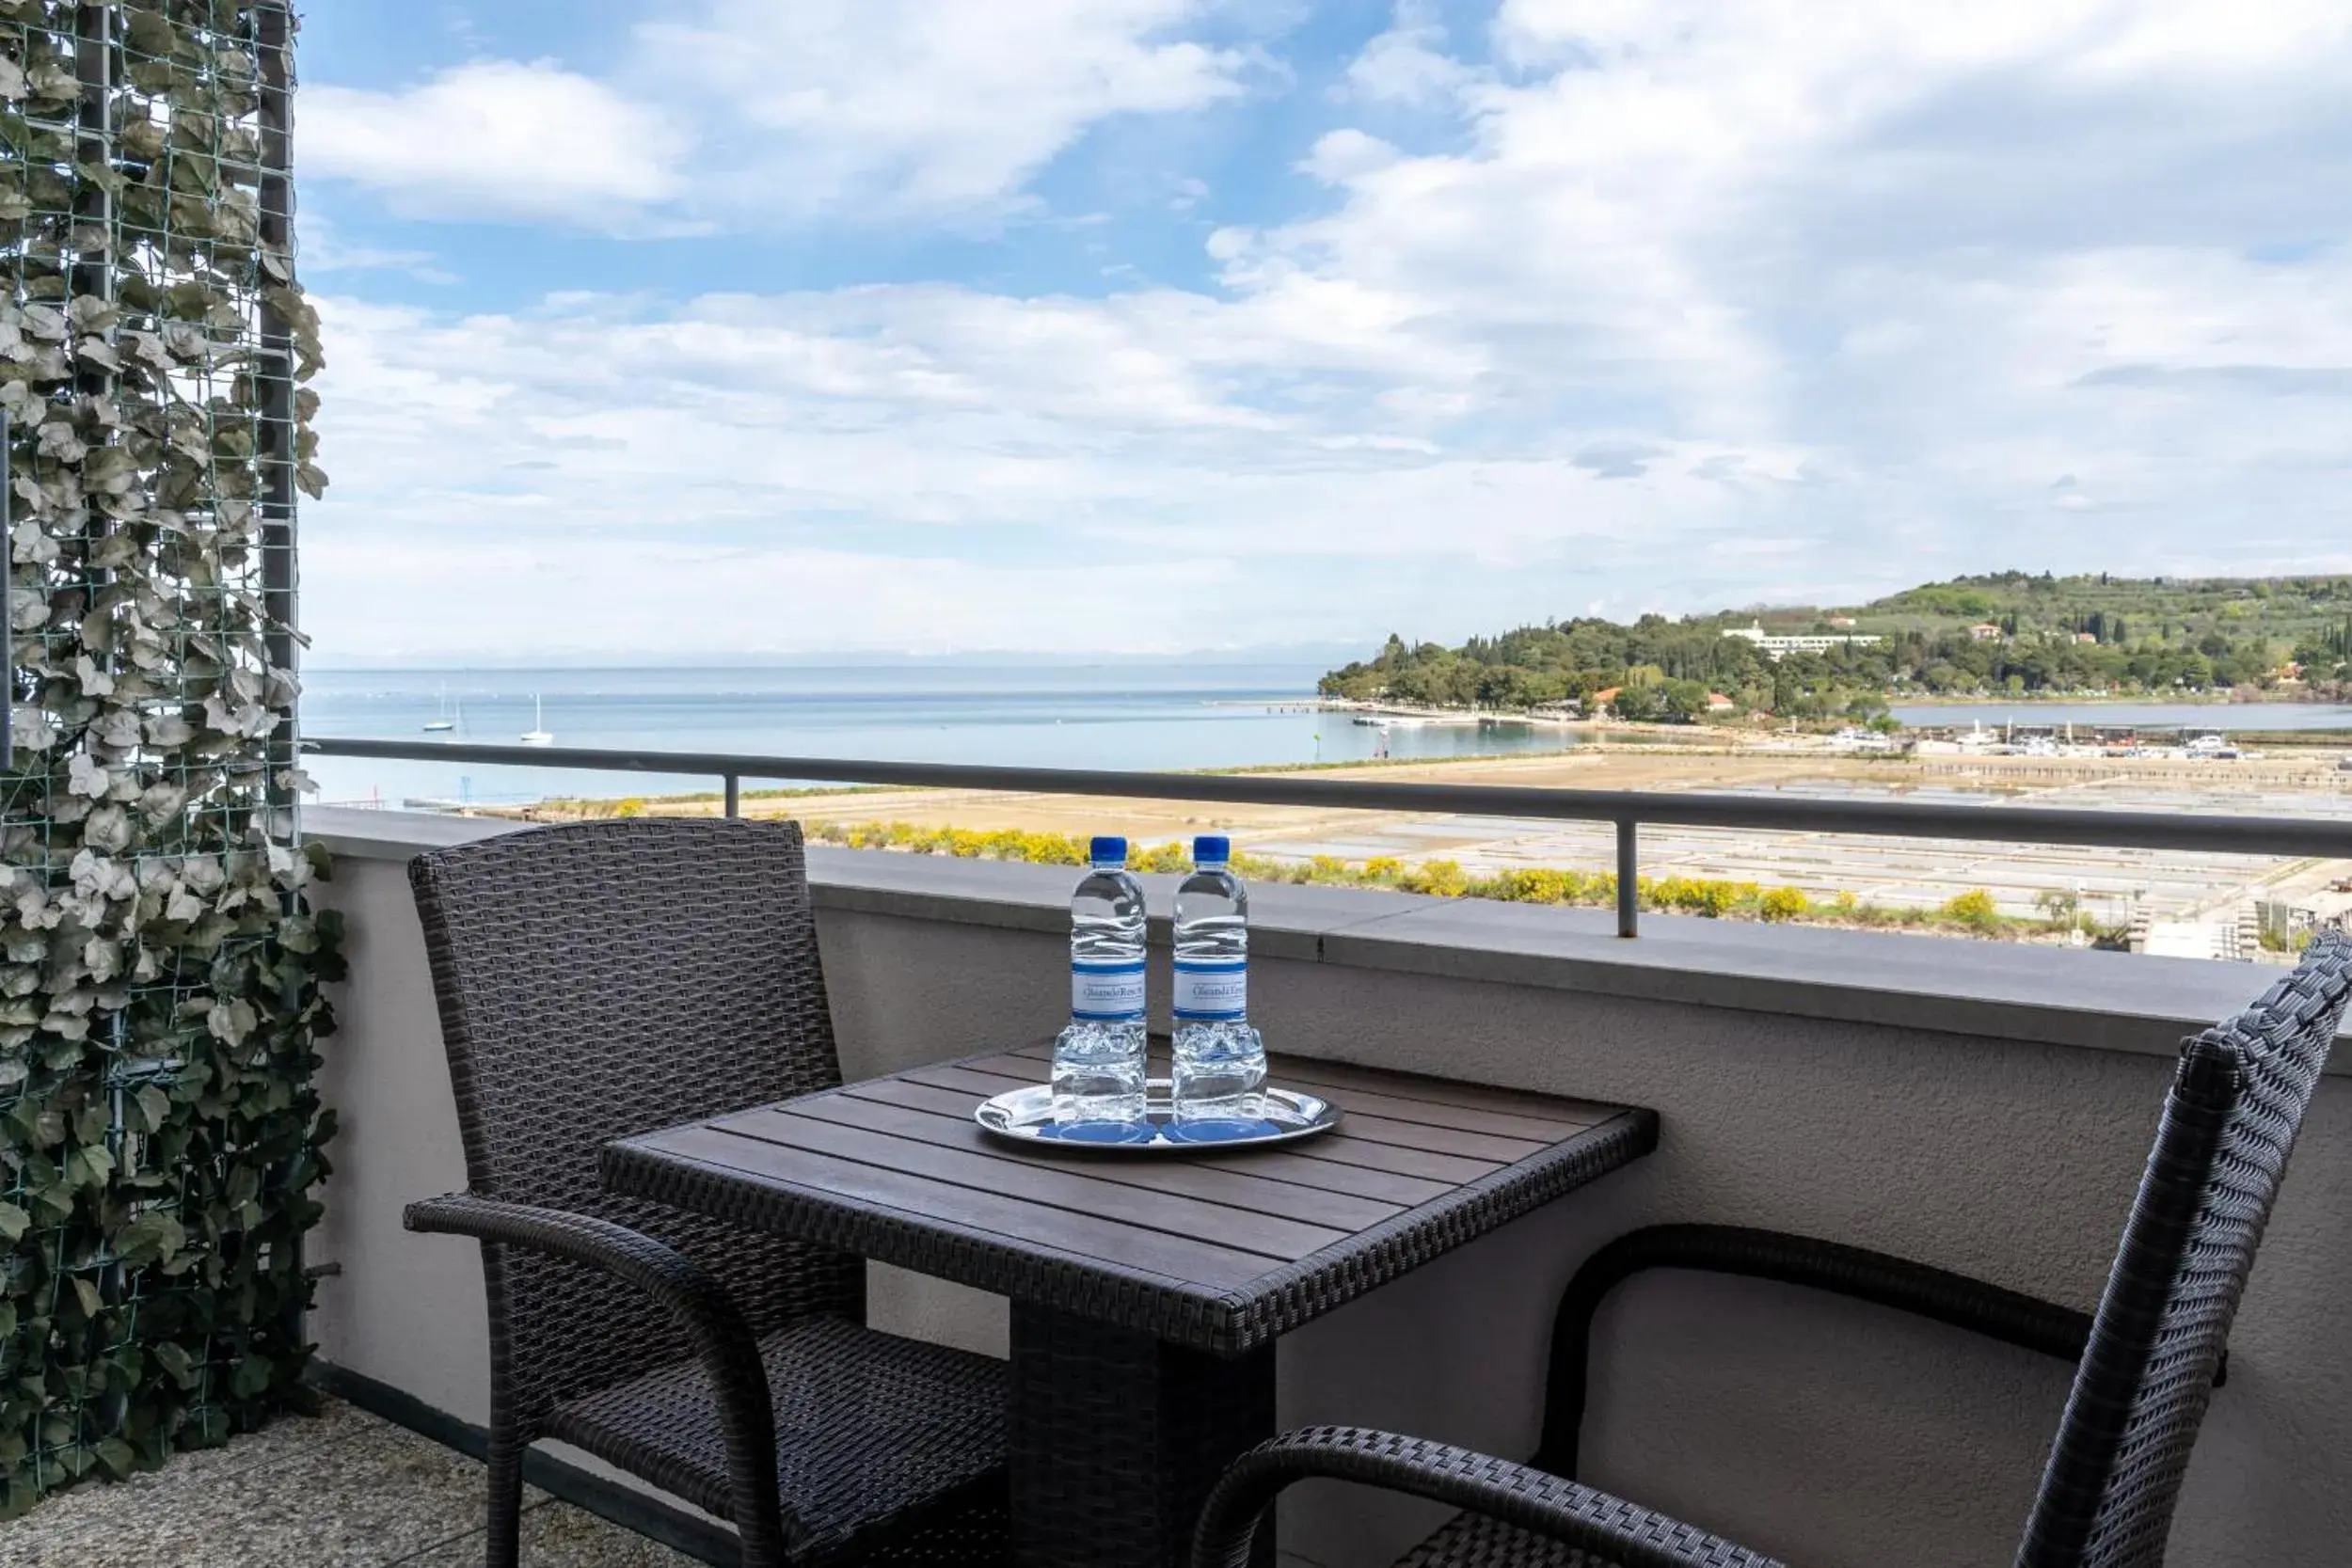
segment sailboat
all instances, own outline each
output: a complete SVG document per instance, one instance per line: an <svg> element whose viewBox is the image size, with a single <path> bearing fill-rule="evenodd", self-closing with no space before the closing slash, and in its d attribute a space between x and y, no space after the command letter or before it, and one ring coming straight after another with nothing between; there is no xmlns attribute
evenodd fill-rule
<svg viewBox="0 0 2352 1568"><path fill-rule="evenodd" d="M534 726L532 730L522 735L520 738L522 744L535 746L548 746L554 743L555 736L545 728L541 698L534 693Z"/></svg>
<svg viewBox="0 0 2352 1568"><path fill-rule="evenodd" d="M443 733L454 731L458 722L450 714L447 689L444 683L439 693L438 707L435 718L423 723L422 730L429 733Z"/></svg>

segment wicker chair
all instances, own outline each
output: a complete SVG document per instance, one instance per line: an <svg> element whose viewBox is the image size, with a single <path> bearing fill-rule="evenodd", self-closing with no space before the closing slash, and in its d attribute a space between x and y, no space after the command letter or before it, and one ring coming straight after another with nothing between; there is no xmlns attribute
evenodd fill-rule
<svg viewBox="0 0 2352 1568"><path fill-rule="evenodd" d="M988 1563L1004 1558L1004 1379L999 1362L866 1329L859 1259L605 1194L598 1184L599 1148L607 1140L818 1090L840 1082L797 825L732 821L618 821L530 831L418 858L409 868L434 976L468 1164L469 1192L408 1207L406 1226L481 1241L492 1346L488 1556L491 1568L516 1563L523 1451L543 1435L573 1444L738 1526L745 1568L850 1563Z"/></svg>
<svg viewBox="0 0 2352 1568"><path fill-rule="evenodd" d="M1260 1515L1284 1487L1310 1476L1343 1479L1435 1499L1465 1510L1399 1562L1404 1568L1778 1568L1772 1559L1573 1481L1577 1427L1583 1412L1587 1341L1595 1307L1620 1279L1647 1267L1698 1269L1789 1280L1900 1307L2076 1362L2075 1382L2015 1560L2018 1568L2153 1568L2162 1563L2179 1487L2212 1390L2224 1376L2226 1338L2298 1128L2352 994L2352 939L2323 938L2297 970L2243 1014L2185 1040L2143 1180L2096 1314L2088 1316L1959 1276L1860 1249L1761 1231L1678 1225L1632 1233L1597 1253L1568 1288L1554 1332L1552 1378L1541 1451L1529 1465L1366 1428L1313 1427L1280 1435L1241 1457L1214 1489L1195 1537L1196 1568L1241 1568Z"/></svg>

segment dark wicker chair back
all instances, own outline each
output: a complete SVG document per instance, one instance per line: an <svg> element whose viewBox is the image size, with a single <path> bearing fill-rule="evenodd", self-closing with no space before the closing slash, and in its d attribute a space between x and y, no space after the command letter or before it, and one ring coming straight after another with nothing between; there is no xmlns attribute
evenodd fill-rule
<svg viewBox="0 0 2352 1568"><path fill-rule="evenodd" d="M2323 937L2299 969L2244 1013L2186 1040L2153 1151L2099 1308L2017 1560L2020 1568L2159 1568L2190 1451L2209 1402L2218 1363L2293 1144L2352 994L2352 938Z"/></svg>
<svg viewBox="0 0 2352 1568"><path fill-rule="evenodd" d="M2074 1387L2015 1561L2019 1568L2161 1568L2183 1475L2225 1357L2226 1340L2297 1132L2352 997L2352 935L2332 934L2318 940L2296 971L2239 1015L2185 1040L2150 1157L2098 1309L2091 1315L1886 1253L1743 1226L1672 1224L1629 1231L1592 1254L1570 1283L1556 1319L1543 1445L1530 1466L1393 1433L1349 1427L1301 1428L1263 1444L1231 1465L1211 1495L1195 1538L1195 1568L1241 1568L1250 1558L1256 1523L1285 1487L1315 1476L1364 1482L1462 1509L1396 1568L1530 1568L1574 1563L1643 1568L1779 1568L1776 1560L1574 1481L1597 1308L1620 1283L1647 1269L1681 1269L1777 1280L1878 1303L2064 1359L2076 1368Z"/></svg>
<svg viewBox="0 0 2352 1568"><path fill-rule="evenodd" d="M757 1335L808 1314L862 1315L862 1266L854 1259L604 1193L598 1180L599 1147L608 1140L833 1086L840 1082L798 825L724 820L621 820L524 832L418 858L409 870L432 967L472 1191L479 1196L603 1217L665 1242L701 1262L732 1293ZM506 1402L527 1443L555 1402L689 1356L688 1343L655 1300L608 1275L522 1250L485 1244L495 1402Z"/></svg>

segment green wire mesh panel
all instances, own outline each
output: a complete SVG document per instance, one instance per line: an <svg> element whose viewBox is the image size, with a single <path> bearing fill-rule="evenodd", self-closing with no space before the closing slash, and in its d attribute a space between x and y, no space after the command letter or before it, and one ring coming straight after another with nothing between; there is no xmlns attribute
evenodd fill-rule
<svg viewBox="0 0 2352 1568"><path fill-rule="evenodd" d="M332 1025L317 988L337 965L332 918L309 914L301 891L321 863L300 849L295 814L294 518L296 489L319 494L305 382L317 366L316 323L294 280L287 140L294 23L282 0L0 1L0 412L8 417L11 544L6 617L13 749L0 763L0 1513L95 1470L118 1476L249 1427L299 1397L307 1285L300 1254L330 1123L311 1086L316 1039Z"/></svg>

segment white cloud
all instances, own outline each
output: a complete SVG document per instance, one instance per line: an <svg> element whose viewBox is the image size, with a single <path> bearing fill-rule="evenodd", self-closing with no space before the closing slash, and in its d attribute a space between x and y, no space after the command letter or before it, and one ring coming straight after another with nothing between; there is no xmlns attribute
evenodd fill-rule
<svg viewBox="0 0 2352 1568"><path fill-rule="evenodd" d="M644 25L647 65L670 88L711 102L738 134L719 170L722 201L797 217L824 213L935 215L986 212L1012 198L1045 163L1093 124L1111 116L1186 111L1239 94L1244 56L1178 36L1200 8L1190 0L711 0L697 24Z"/></svg>
<svg viewBox="0 0 2352 1568"><path fill-rule="evenodd" d="M496 218L606 230L642 229L649 213L678 194L684 137L662 113L553 64L490 61L454 67L414 87L373 92L316 83L298 95L297 144L303 176L350 181L371 189L398 215L429 218Z"/></svg>
<svg viewBox="0 0 2352 1568"><path fill-rule="evenodd" d="M337 484L306 535L307 604L330 640L415 622L490 651L560 647L656 616L648 594L691 591L702 647L1185 646L1165 614L1073 615L1073 584L1124 569L1141 608L1168 582L1216 594L1221 623L1257 642L1406 629L1450 636L1591 602L1686 607L1866 591L1997 566L2192 572L2352 567L2352 14L2302 0L1987 0L1969 8L1635 0L1504 0L1491 66L1448 62L1430 13L1406 6L1359 65L1300 166L1322 183L1312 210L1207 236L1215 286L1064 297L941 283L651 300L558 295L533 310L469 317L330 303L326 456ZM769 126L758 159L787 214L1001 210L1053 151L1107 114L1196 106L1232 90L1237 64L1182 40L1179 3L1024 4L957 11L938 37L919 37L913 6L709 7L740 55L699 67L725 114ZM388 598L387 540L417 541L417 605ZM675 79L709 52L676 32L656 41Z"/></svg>
<svg viewBox="0 0 2352 1568"><path fill-rule="evenodd" d="M1230 282L1378 297L1394 325L1480 367L1451 385L1457 433L1532 439L1608 426L1658 445L1806 452L1821 525L1879 571L2002 563L1988 547L2082 563L2154 565L2241 550L2241 565L2286 559L2294 537L2345 539L2351 508L2315 477L2352 460L2341 399L2352 392L2352 107L2338 89L2352 66L2352 11L2306 0L1993 0L1970 7L1825 6L1815 0L1504 0L1493 35L1512 75L1420 71L1475 128L1468 147L1402 157L1353 128L1327 134L1305 166L1341 188L1334 210L1217 245ZM2009 525L2038 485L2073 467L2132 523L2057 540ZM1403 13L1355 66L1375 80L1399 50L1433 48L1427 16ZM1870 518L1911 515L1935 555L1893 556ZM2290 265L2254 259L2278 241L2296 241Z"/></svg>
<svg viewBox="0 0 2352 1568"><path fill-rule="evenodd" d="M1301 167L1306 172L1330 184L1347 184L1395 165L1401 156L1398 149L1384 140L1353 128L1343 128L1329 132L1318 139Z"/></svg>
<svg viewBox="0 0 2352 1568"><path fill-rule="evenodd" d="M1346 69L1344 96L1421 107L1446 99L1481 78L1480 73L1444 53L1448 36L1428 0L1397 0L1391 28L1373 39Z"/></svg>
<svg viewBox="0 0 2352 1568"><path fill-rule="evenodd" d="M930 654L1037 648L1041 605L1073 605L1101 594L1100 568L1000 566L945 556L897 558L809 546L751 549L671 538L651 541L585 535L554 546L537 539L485 537L452 550L421 551L385 539L337 541L327 578L305 599L335 615L334 634L315 657L326 666L354 653L436 661L453 655L552 660L613 652L661 657L852 651ZM1204 593L1226 574L1188 565L1153 573L1154 590ZM533 608L542 598L562 600L567 613L543 617ZM691 609L690 628L670 618L681 605ZM882 627L905 627L903 641L893 641Z"/></svg>
<svg viewBox="0 0 2352 1568"><path fill-rule="evenodd" d="M432 252L420 249L400 249L347 244L337 228L324 214L306 214L300 225L300 264L306 278L339 273L388 272L403 275L418 282L444 286L458 283L457 277L442 268Z"/></svg>
<svg viewBox="0 0 2352 1568"><path fill-rule="evenodd" d="M1467 562L1539 562L1563 547L1622 554L1678 507L1731 520L1727 491L1661 466L1641 495L1605 503L1606 480L1565 454L1484 457L1445 451L1403 433L1344 336L1283 347L1269 336L1282 319L1166 291L1109 300L1015 299L937 286L774 296L709 296L675 309L580 296L522 313L469 316L325 300L331 365L321 380L334 488L306 512L305 605L324 655L458 650L512 654L600 645L644 651L677 594L691 594L688 651L974 647L1166 649L1198 645L1168 590L1214 590L1221 617L1257 641L1354 635L1362 613L1412 613L1420 585L1389 570L1438 549ZM1132 602L1110 618L1073 613L1088 581L1130 583ZM1332 591L1302 595L1296 573L1321 562Z"/></svg>
<svg viewBox="0 0 2352 1568"><path fill-rule="evenodd" d="M993 220L1021 206L1030 179L1090 128L1113 117L1185 112L1240 95L1248 55L1182 36L1201 7L1194 0L692 0L680 19L640 24L628 63L604 81L544 62L483 61L452 69L417 87L384 92L313 84L301 96L304 174L354 181L378 192L398 215L558 224L625 234L713 226L740 231L818 220Z"/></svg>

